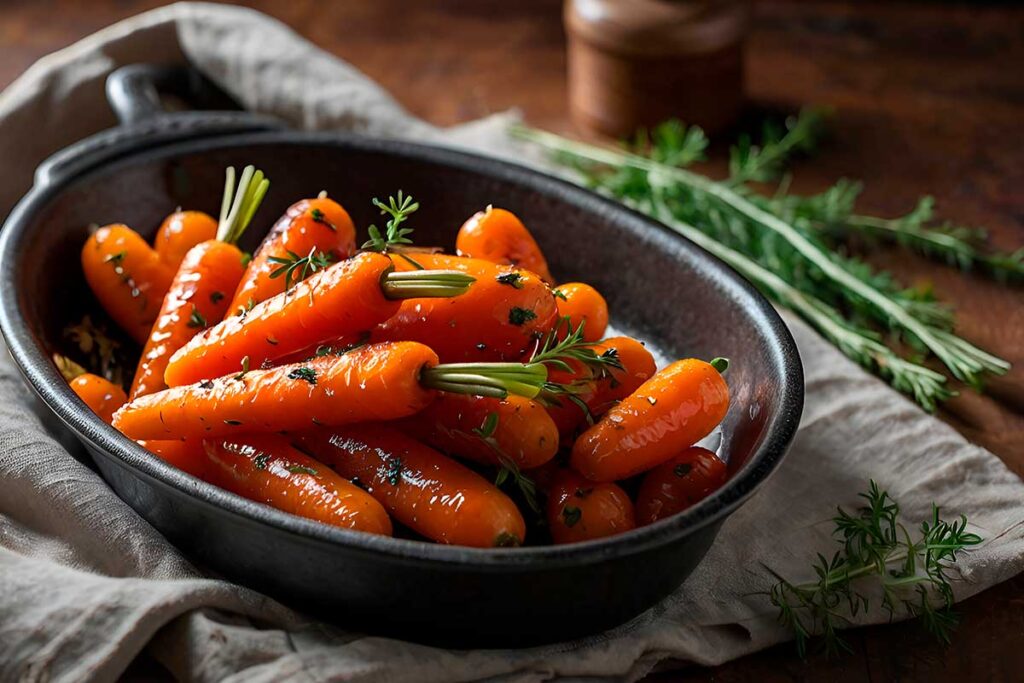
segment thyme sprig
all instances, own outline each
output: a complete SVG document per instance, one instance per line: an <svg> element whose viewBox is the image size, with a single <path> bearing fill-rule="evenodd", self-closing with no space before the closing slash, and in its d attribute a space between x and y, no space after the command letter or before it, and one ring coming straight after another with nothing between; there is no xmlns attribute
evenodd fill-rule
<svg viewBox="0 0 1024 683"><path fill-rule="evenodd" d="M537 346L531 356L529 362L546 364L567 372L574 372L568 361L578 361L597 378L609 377L611 369L623 370L623 367L615 349L609 349L599 354L594 349L594 343L586 341L583 336L585 321L581 320L578 326L574 329L569 316L563 316L554 327Z"/></svg>
<svg viewBox="0 0 1024 683"><path fill-rule="evenodd" d="M957 619L951 608L954 600L949 573L959 553L982 542L981 537L966 530L968 520L963 516L951 523L940 518L940 509L933 505L931 517L920 525L919 537L915 540L899 520L900 508L896 502L872 480L868 492L859 494L867 504L851 514L839 507L834 532L842 547L831 559L819 554L812 568L818 579L804 583L792 583L769 569L777 581L767 593L770 603L779 610L779 621L794 633L798 652L804 657L810 638L819 635L823 637L825 650L832 654L851 650L837 629L851 622L858 614L870 610L870 600L861 587L872 581L881 591L881 605L893 619L901 610L908 616L919 618L926 629L941 642L948 643Z"/></svg>
<svg viewBox="0 0 1024 683"><path fill-rule="evenodd" d="M310 275L329 266L335 259L334 255L328 252L318 251L315 246L304 257L288 249L286 257L269 256L268 261L280 265L269 273L270 278L274 279L280 277L284 277L284 292L290 291L291 287L306 279Z"/></svg>
<svg viewBox="0 0 1024 683"><path fill-rule="evenodd" d="M370 225L368 229L369 239L361 246L364 250L384 253L395 250L403 245L411 245L412 241L408 236L413 232L413 228L401 227L402 223L408 220L409 216L420 208L420 204L414 201L410 195L405 195L402 190L398 190L397 196L389 196L387 205L375 197L372 201L375 206L380 209L380 214L389 216L383 236L377 225Z"/></svg>
<svg viewBox="0 0 1024 683"><path fill-rule="evenodd" d="M494 435L495 435L499 422L499 415L495 413L489 413L480 427L473 428L471 432L493 451L501 464L494 481L495 485L500 487L510 480L515 484L528 506L534 513L539 514L541 510L537 498L537 490L535 482L529 477L523 474L519 467L503 450Z"/></svg>
<svg viewBox="0 0 1024 683"><path fill-rule="evenodd" d="M959 242L939 237L939 229L926 225L931 215L921 210L897 223L869 222L852 210L860 186L843 180L822 194L806 198L790 194L785 177L774 196L761 196L746 184L776 178L791 155L811 148L820 128L820 114L808 111L788 121L785 130L771 133L757 146L744 142L733 151L728 180L716 181L683 167L702 157L705 139L676 123L659 126L651 134L648 149L635 144L619 151L568 140L552 134L519 126L512 128L512 135L540 144L581 175L585 183L651 215L730 263L779 303L796 311L853 359L888 379L894 387L912 394L925 409L934 410L936 403L953 394L946 384L946 377L920 363L930 355L940 361L953 377L978 388L985 375L1006 373L1010 364L953 334L951 313L924 292L902 289L891 277L839 252L833 234L872 229L926 240L935 250L948 255L959 249L955 264L996 264L1009 274L1024 260L1024 253L979 255L965 252L966 234L954 233ZM904 342L919 357L905 358L882 343L881 333L888 331Z"/></svg>

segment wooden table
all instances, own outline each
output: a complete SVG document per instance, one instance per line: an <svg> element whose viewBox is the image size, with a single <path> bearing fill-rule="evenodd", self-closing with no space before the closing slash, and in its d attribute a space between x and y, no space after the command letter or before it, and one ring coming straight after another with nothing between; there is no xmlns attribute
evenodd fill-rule
<svg viewBox="0 0 1024 683"><path fill-rule="evenodd" d="M994 243L1009 251L1024 246L1024 9L996 5L869 2L758 2L747 54L747 89L753 109L794 110L807 103L835 107L831 138L814 158L797 164L795 190L817 192L841 176L865 180L862 210L892 216L908 210L920 194L936 195L941 214L956 222L988 227ZM339 2L263 0L245 3L276 16L324 48L355 64L391 91L412 112L438 125L453 124L519 106L529 123L561 132L572 131L566 118L564 39L557 0L354 0ZM842 681L912 679L940 681L1019 679L1024 668L1024 577L1019 577L962 603L963 624L950 648L936 646L912 623L863 629L848 634L856 653L833 662L819 656L802 663L787 644L714 669L692 669L656 678L748 681L805 679ZM960 333L1017 365L1009 377L991 382L987 396L967 393L948 403L941 416L970 438L997 453L1018 475L1024 472L1024 291L963 275L901 251L879 248L867 257L877 265L892 269L908 284L931 283L939 296L957 307ZM0 86L5 86L37 58L117 20L163 3L153 0L97 0L90 2L7 1L0 11Z"/></svg>

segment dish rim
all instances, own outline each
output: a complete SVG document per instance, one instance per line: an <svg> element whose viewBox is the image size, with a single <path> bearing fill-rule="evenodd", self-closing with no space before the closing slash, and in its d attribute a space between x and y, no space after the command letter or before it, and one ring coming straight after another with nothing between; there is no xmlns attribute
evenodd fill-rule
<svg viewBox="0 0 1024 683"><path fill-rule="evenodd" d="M619 203L549 173L501 159L436 145L334 132L269 131L180 140L153 148L133 149L50 184L32 188L11 211L0 234L0 329L18 368L41 400L79 439L156 487L168 487L245 522L318 543L407 562L468 566L481 570L532 570L591 564L665 545L723 519L742 505L779 465L797 431L804 399L803 371L795 341L775 308L745 279L721 260L662 224ZM115 166L159 160L163 158L249 146L256 144L327 145L351 152L386 154L449 167L542 194L575 210L599 214L674 238L694 261L705 261L716 286L741 306L767 341L772 365L781 367L779 411L765 426L766 436L740 469L715 493L682 513L616 536L573 544L484 549L381 536L343 529L292 515L217 488L167 464L103 422L80 401L60 375L37 340L21 310L21 295L15 290L17 265L12 260L28 233L29 217L72 183Z"/></svg>

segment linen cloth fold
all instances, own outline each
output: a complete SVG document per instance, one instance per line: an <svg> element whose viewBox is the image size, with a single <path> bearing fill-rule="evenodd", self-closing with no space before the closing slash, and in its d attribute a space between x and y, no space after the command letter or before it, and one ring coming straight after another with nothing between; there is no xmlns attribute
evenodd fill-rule
<svg viewBox="0 0 1024 683"><path fill-rule="evenodd" d="M875 479L901 503L906 521L914 525L928 516L933 501L952 514L967 514L986 543L962 557L954 590L960 600L1008 578L1024 569L1024 486L993 454L973 445L853 364L796 318L786 316L805 363L807 396L801 427L787 460L755 496L726 522L714 546L686 583L664 602L621 628L581 641L521 650L451 651L356 633L314 622L249 589L204 576L108 488L97 474L61 445L64 437L34 412L32 399L8 357L0 365L0 680L108 680L115 677L145 648L180 679L203 681L349 680L354 681L539 681L567 677L635 681L665 658L714 665L787 639L763 594L773 581L767 569L804 581L815 552L834 553L830 519L837 504L853 507L869 479ZM414 118L371 81L270 18L248 9L184 2L119 23L37 63L0 96L0 213L5 215L30 185L34 167L49 153L115 122L102 94L105 75L124 63L190 61L252 110L279 116L298 128L354 131L455 145L525 161L532 158L505 137L508 114L442 131ZM858 625L888 620L884 611L859 614Z"/></svg>

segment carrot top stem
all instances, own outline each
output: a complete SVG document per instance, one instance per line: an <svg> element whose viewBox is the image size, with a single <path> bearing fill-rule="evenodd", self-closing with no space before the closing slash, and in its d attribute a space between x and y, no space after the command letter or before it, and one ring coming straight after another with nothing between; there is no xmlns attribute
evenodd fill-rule
<svg viewBox="0 0 1024 683"><path fill-rule="evenodd" d="M730 363L729 359L721 357L716 357L708 363L717 370L720 374L724 374L728 368Z"/></svg>
<svg viewBox="0 0 1024 683"><path fill-rule="evenodd" d="M216 239L234 245L241 237L269 188L269 182L264 173L249 164L243 170L236 188L234 167L226 168L225 186Z"/></svg>
<svg viewBox="0 0 1024 683"><path fill-rule="evenodd" d="M453 297L466 293L476 278L459 271L449 270L418 270L416 271L401 272L387 271L381 281L381 287L386 299L402 299L436 297Z"/></svg>
<svg viewBox="0 0 1024 683"><path fill-rule="evenodd" d="M497 398L506 398L510 393L533 399L537 396L546 385L548 377L547 369L543 364L503 363L450 363L424 369L421 374L420 382L423 386L441 391Z"/></svg>

